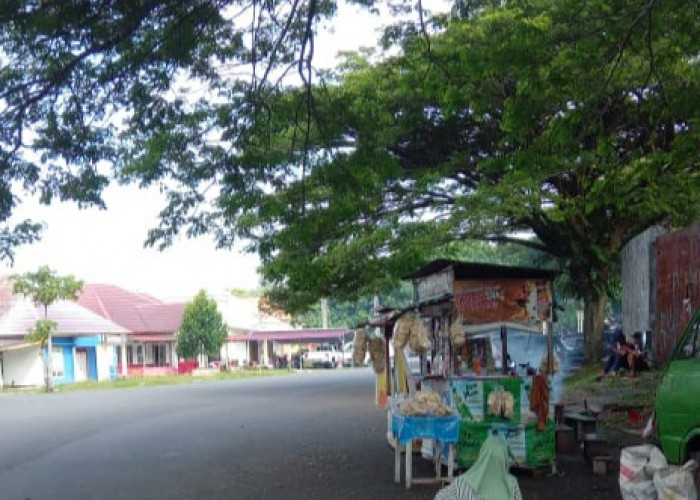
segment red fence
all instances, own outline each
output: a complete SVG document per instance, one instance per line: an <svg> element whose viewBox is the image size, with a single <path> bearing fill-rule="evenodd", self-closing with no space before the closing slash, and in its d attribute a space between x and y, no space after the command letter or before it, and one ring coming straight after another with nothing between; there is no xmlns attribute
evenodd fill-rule
<svg viewBox="0 0 700 500"><path fill-rule="evenodd" d="M191 374L198 366L197 361L193 360L189 360L187 361L179 361L178 364L177 373L182 374Z"/></svg>
<svg viewBox="0 0 700 500"><path fill-rule="evenodd" d="M667 361L671 355L680 335L694 312L700 305L700 224L696 224L683 230L660 236L656 241L656 289L654 350L660 361Z"/></svg>

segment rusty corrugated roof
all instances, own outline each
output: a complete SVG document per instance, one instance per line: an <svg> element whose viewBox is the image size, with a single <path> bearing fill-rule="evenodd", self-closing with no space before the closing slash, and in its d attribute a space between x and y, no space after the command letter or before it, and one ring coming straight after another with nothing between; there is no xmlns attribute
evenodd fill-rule
<svg viewBox="0 0 700 500"><path fill-rule="evenodd" d="M450 267L454 270L454 276L455 280L470 279L547 279L553 280L561 273L557 270L549 269L512 266L460 261L448 259L438 259L428 263L414 272L408 275L403 277L403 279L415 279L431 275Z"/></svg>

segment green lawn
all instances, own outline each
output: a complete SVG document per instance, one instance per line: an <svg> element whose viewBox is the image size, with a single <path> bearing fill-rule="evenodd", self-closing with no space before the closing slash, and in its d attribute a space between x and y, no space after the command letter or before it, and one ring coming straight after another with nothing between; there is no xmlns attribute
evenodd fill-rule
<svg viewBox="0 0 700 500"><path fill-rule="evenodd" d="M227 372L219 372L213 375L203 376L177 375L142 377L133 377L107 381L97 381L91 380L55 386L55 392L67 392L87 390L114 389L180 384L201 383L214 380L220 380L287 375L293 373L285 369L252 369ZM38 388L4 388L3 393L41 393L44 389Z"/></svg>

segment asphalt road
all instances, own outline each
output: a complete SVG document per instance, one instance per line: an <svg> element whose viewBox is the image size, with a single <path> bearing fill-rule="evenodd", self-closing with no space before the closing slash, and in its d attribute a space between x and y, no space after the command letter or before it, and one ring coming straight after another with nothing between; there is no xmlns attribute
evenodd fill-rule
<svg viewBox="0 0 700 500"><path fill-rule="evenodd" d="M373 404L373 375L370 369L346 369L268 378L202 382L194 384L129 389L29 395L0 395L0 500L161 499L175 500L198 499L298 500L432 499L437 487L418 485L409 490L393 482L393 452L386 443L386 413ZM590 478L568 476L537 479L521 478L525 499L561 498L561 494L568 489L567 500L590 497ZM416 456L413 469L416 474L430 473L430 463ZM614 491L605 488L603 498L615 498ZM579 487L588 481L588 494Z"/></svg>

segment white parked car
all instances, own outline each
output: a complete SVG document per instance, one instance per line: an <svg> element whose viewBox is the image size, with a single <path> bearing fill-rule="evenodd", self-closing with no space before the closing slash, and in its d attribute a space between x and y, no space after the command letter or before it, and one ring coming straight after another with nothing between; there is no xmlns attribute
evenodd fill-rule
<svg viewBox="0 0 700 500"><path fill-rule="evenodd" d="M306 352L304 355L304 363L316 367L333 368L337 367L340 362L342 362L342 353L332 344L322 344L317 347L315 351Z"/></svg>

